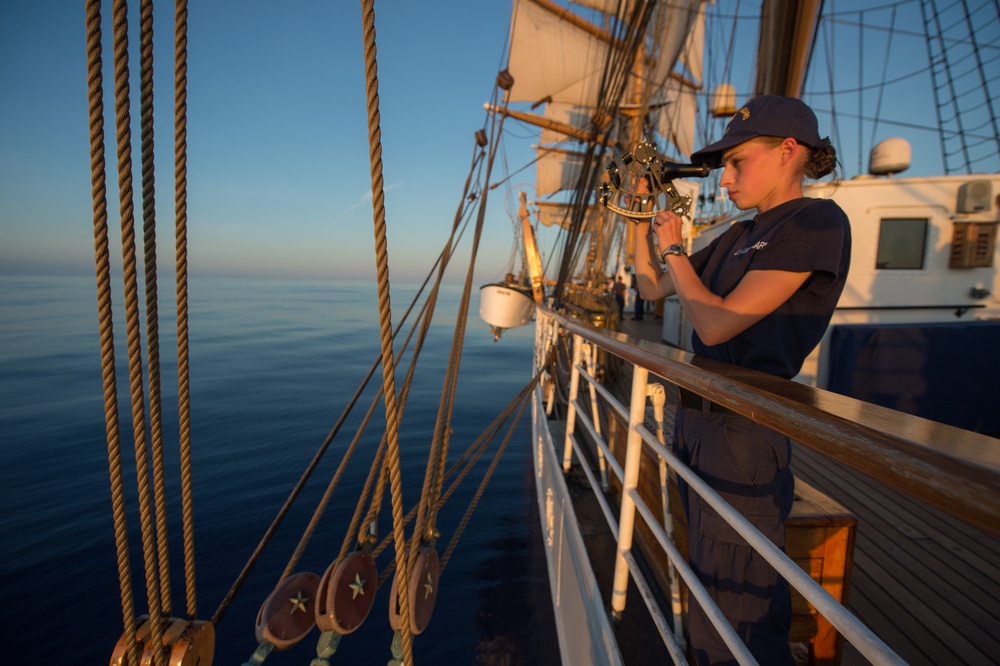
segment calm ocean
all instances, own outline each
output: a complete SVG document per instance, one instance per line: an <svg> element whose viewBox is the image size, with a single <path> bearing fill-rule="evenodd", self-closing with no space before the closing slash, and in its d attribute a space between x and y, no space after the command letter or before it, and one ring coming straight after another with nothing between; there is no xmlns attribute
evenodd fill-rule
<svg viewBox="0 0 1000 666"><path fill-rule="evenodd" d="M0 482L4 499L0 522L5 552L0 567L4 663L106 664L122 629L111 505L94 278L0 277ZM274 280L193 279L190 286L190 356L195 525L199 619L211 617L274 516L380 351L377 296L374 282L301 282ZM442 574L434 615L426 631L415 638L414 655L417 664L544 664L557 662L545 563L541 550L529 452L530 424L527 412L466 532ZM458 389L450 459L455 460L529 379L532 327L506 332L498 344L478 315L478 294L474 294ZM272 543L217 628L215 665L242 665L255 649L254 625L258 609L280 575L374 393L372 385L335 441ZM402 423L404 498L408 507L418 499L462 287L445 286ZM184 608L177 445L176 333L172 281L160 284L162 382L171 523L174 616ZM381 430L373 419L355 462L340 484L298 569L322 575L339 548ZM330 663L386 664L392 636L387 620L388 586L384 585L364 626L344 639ZM130 508L136 505L123 306L116 279L115 324L122 439ZM438 553L442 554L499 442L500 437L441 513ZM131 509L127 519L132 538L136 607L146 608L137 512ZM316 629L298 647L270 655L268 664L306 664L315 655ZM392 285L393 318L401 317L416 290L415 285ZM382 509L380 537L391 533L391 508ZM397 389L410 354L400 360L397 344ZM391 558L391 547L378 560L380 572Z"/></svg>

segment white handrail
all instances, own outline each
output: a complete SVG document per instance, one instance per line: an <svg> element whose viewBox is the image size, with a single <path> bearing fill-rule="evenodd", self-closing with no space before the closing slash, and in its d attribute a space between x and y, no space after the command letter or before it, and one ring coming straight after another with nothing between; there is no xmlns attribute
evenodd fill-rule
<svg viewBox="0 0 1000 666"><path fill-rule="evenodd" d="M655 450L703 499L761 555L854 646L874 665L906 665L903 660L831 595L697 475L669 450L660 444L649 430L640 424L634 427L645 443ZM649 526L655 533L661 529L655 518ZM628 488L628 492L633 493L635 488Z"/></svg>
<svg viewBox="0 0 1000 666"><path fill-rule="evenodd" d="M627 410L590 373L580 362L585 339L574 334L573 361L571 365L570 401L567 417L563 468L568 469L573 451L580 461L618 543L612 600L613 613L619 617L624 608L626 588L630 572L637 581L641 580L640 592L651 613L656 606L648 587L637 572L631 550L636 510L644 520L680 576L685 581L740 664L757 664L679 551L637 491L639 462L643 443L648 445L711 506L863 655L876 665L905 665L904 661L841 604L662 444L644 425L648 389L648 372L642 366L634 365L631 404L627 411L629 426L624 469L619 468L604 439L577 402L579 380L582 376L613 408L624 416ZM608 459L623 488L620 517L616 524L573 433L577 417L581 419L588 433ZM664 639L672 655L678 648L673 636ZM653 616L659 629L663 621L657 609Z"/></svg>

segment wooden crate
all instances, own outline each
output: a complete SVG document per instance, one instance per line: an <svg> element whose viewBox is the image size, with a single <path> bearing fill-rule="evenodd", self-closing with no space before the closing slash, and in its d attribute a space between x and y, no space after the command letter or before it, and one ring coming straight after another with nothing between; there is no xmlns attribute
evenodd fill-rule
<svg viewBox="0 0 1000 666"><path fill-rule="evenodd" d="M849 586L857 521L856 517L839 504L813 487L797 479L795 489L796 496L791 514L786 522L786 551L792 559L838 601L846 603ZM791 636L792 642L806 642L810 647L809 663L821 666L832 666L840 663L842 637L827 620L823 617L797 592L793 590L793 618Z"/></svg>

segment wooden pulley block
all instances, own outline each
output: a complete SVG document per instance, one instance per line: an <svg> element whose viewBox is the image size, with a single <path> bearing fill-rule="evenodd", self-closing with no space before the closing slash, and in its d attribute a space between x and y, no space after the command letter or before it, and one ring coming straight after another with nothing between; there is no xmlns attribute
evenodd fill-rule
<svg viewBox="0 0 1000 666"><path fill-rule="evenodd" d="M266 640L274 645L276 649L281 650L291 647L307 635L315 625L315 601L320 581L319 577L310 572L303 572L284 578L266 600L259 611L255 631L258 642Z"/></svg>
<svg viewBox="0 0 1000 666"><path fill-rule="evenodd" d="M328 568L320 582L315 610L317 624L321 631L333 631L345 635L355 631L365 620L374 603L377 584L377 569L373 558L368 552L356 551L343 559L339 564L335 562Z"/></svg>
<svg viewBox="0 0 1000 666"><path fill-rule="evenodd" d="M214 658L215 636L214 625L207 621L195 621L190 623L178 639L172 650L169 662L169 666L211 666Z"/></svg>
<svg viewBox="0 0 1000 666"><path fill-rule="evenodd" d="M205 621L191 621L180 618L167 618L163 620L162 642L168 666L210 666L214 657L215 636L213 624ZM139 617L140 623L136 630L136 639L140 652L140 666L151 666L154 662L153 646L151 642L151 629L148 615ZM126 647L124 634L115 646L110 662L112 666L119 666L125 661Z"/></svg>
<svg viewBox="0 0 1000 666"><path fill-rule="evenodd" d="M410 605L410 628L412 634L417 635L423 632L429 623L437 596L440 570L438 557L436 551L427 545L419 548L419 553L408 580L408 597ZM398 581L398 570L392 581L389 610L390 625L395 630L402 628L402 617L397 595Z"/></svg>

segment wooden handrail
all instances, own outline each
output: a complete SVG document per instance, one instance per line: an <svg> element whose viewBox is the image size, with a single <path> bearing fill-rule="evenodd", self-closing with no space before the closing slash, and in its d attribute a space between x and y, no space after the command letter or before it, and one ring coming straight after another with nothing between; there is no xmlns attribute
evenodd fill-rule
<svg viewBox="0 0 1000 666"><path fill-rule="evenodd" d="M598 328L540 305L539 312L555 318L567 331L582 336L622 359L643 366L652 373L775 430L824 455L992 535L1000 537L1000 440L762 373L704 358L665 345Z"/></svg>

